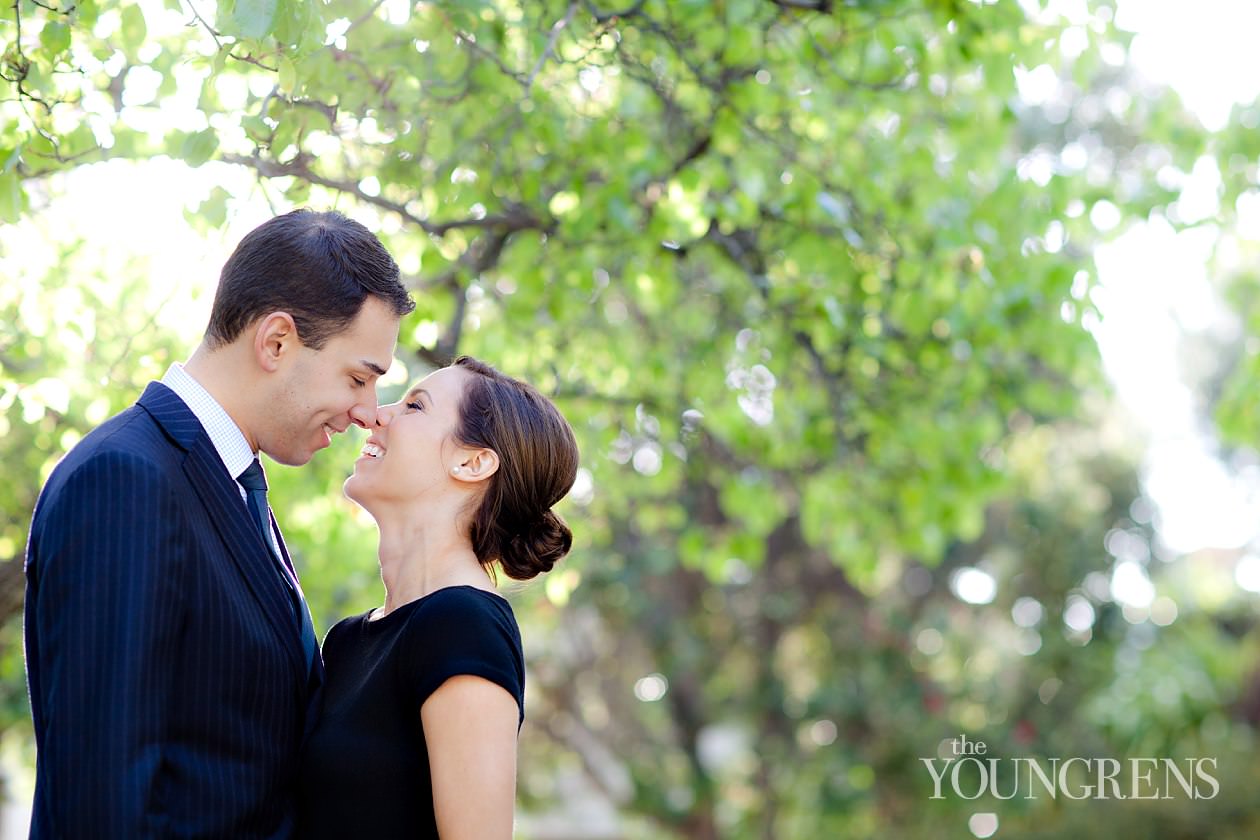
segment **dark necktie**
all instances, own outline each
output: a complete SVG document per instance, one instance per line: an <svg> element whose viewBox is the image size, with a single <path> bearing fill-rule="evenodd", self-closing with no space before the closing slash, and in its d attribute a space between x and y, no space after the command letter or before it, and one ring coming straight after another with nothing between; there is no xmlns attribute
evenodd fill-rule
<svg viewBox="0 0 1260 840"><path fill-rule="evenodd" d="M308 611L301 596L294 571L282 553L278 553L272 541L269 509L267 501L267 483L259 460L255 458L250 465L237 479L240 485L245 489L249 511L269 552L277 564L277 569L290 596L292 607L299 625L300 635L309 665L313 667L317 649L317 643Z"/></svg>
<svg viewBox="0 0 1260 840"><path fill-rule="evenodd" d="M258 459L254 459L246 470L241 473L237 480L246 491L247 504L255 525L269 550L273 550L272 546L269 509L267 501L267 484L264 472Z"/></svg>

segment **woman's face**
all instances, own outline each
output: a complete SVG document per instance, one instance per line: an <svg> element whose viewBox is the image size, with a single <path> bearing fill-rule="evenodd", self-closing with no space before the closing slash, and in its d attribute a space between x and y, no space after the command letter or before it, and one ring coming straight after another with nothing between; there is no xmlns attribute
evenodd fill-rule
<svg viewBox="0 0 1260 840"><path fill-rule="evenodd" d="M375 503L408 501L446 486L453 480L452 469L461 466L461 456L465 451L453 437L459 418L459 406L466 380L471 374L459 367L447 367L434 372L419 382L399 402L378 408L378 426L373 428L351 475L344 484L344 493L370 511Z"/></svg>

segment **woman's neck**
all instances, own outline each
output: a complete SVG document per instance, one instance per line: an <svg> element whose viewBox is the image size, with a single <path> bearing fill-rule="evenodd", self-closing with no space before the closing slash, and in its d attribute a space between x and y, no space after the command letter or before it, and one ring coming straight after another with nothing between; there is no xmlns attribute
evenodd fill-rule
<svg viewBox="0 0 1260 840"><path fill-rule="evenodd" d="M387 614L399 607L445 587L466 585L493 591L490 576L478 561L467 537L460 534L454 526L453 515L442 527L433 521L410 516L377 518L380 532L379 558L386 595L382 614Z"/></svg>

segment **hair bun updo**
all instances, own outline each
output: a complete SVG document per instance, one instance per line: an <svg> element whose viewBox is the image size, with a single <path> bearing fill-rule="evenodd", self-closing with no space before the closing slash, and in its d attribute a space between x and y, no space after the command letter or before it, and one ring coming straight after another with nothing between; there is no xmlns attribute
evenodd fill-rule
<svg viewBox="0 0 1260 840"><path fill-rule="evenodd" d="M563 519L548 509L541 519L522 532L511 536L501 548L499 562L502 569L512 579L524 581L551 570L557 561L568 553L572 544L572 533Z"/></svg>

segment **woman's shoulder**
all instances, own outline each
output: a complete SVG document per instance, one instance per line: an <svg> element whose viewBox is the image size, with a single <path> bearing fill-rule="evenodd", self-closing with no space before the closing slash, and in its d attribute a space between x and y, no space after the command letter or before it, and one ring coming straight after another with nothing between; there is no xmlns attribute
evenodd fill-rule
<svg viewBox="0 0 1260 840"><path fill-rule="evenodd" d="M368 622L373 612L372 609L362 613L344 617L334 623L328 630L325 636L324 644L336 639L342 639L351 637Z"/></svg>
<svg viewBox="0 0 1260 840"><path fill-rule="evenodd" d="M445 640L440 649L452 652L506 644L514 649L520 649L520 628L511 604L501 594L477 587L458 586L438 589L412 604L412 610L406 618L406 629L403 634L419 644L431 646L434 639Z"/></svg>
<svg viewBox="0 0 1260 840"><path fill-rule="evenodd" d="M416 699L420 704L448 678L460 675L478 676L500 685L516 698L523 714L524 660L520 633L510 603L498 593L472 586L457 586L437 590L419 601L407 619L407 627L399 640L399 667L410 676L416 689Z"/></svg>
<svg viewBox="0 0 1260 840"><path fill-rule="evenodd" d="M489 620L495 623L504 623L517 626L511 604L501 594L474 586L462 585L442 588L426 595L416 603L408 619L408 625L422 626L431 630L435 627L449 626L467 629L468 621Z"/></svg>

